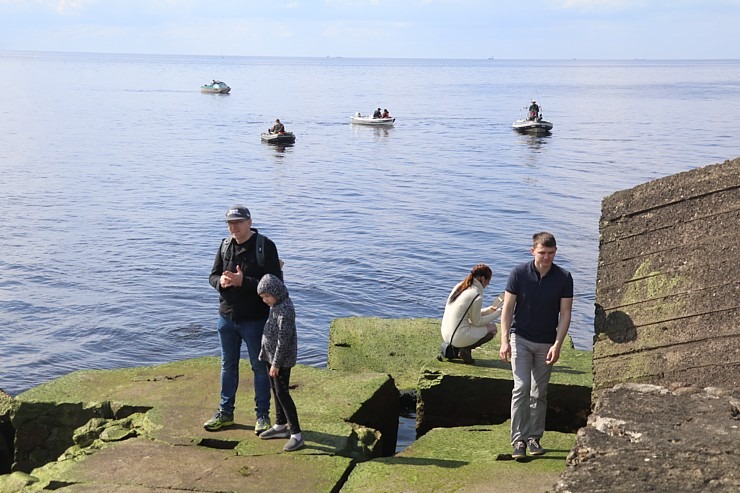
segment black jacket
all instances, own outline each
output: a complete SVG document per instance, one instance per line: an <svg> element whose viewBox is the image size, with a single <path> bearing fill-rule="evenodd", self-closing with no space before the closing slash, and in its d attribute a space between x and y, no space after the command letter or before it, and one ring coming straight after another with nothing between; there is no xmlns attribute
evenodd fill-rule
<svg viewBox="0 0 740 493"><path fill-rule="evenodd" d="M244 244L238 244L232 237L223 259L220 244L209 278L209 282L219 293L220 304L219 311L221 315L236 322L248 320L254 320L267 319L269 312L269 308L261 299L257 292L257 286L263 275L269 273L277 276L282 280L282 273L276 246L269 238L265 237L265 260L263 268L258 265L256 251L256 234L253 234ZM238 264L244 275L242 286L236 287L221 288L219 282L221 274L227 270L235 273ZM252 228L252 232L257 233L256 229Z"/></svg>

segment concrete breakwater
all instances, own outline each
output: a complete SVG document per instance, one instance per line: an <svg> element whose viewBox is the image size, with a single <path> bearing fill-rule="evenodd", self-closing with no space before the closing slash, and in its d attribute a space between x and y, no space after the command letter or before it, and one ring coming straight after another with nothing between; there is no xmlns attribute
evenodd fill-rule
<svg viewBox="0 0 740 493"><path fill-rule="evenodd" d="M632 189L616 193L604 199L602 209L593 366L595 407L586 427L580 431L557 491L573 493L655 491L690 492L740 492L740 356L740 262L740 158L642 184Z"/></svg>
<svg viewBox="0 0 740 493"><path fill-rule="evenodd" d="M298 366L294 371L292 392L300 410L307 448L294 454L284 454L280 443L259 440L252 432L251 411L237 412L237 426L209 434L200 425L213 410L213 400L218 392L219 359L201 358L152 367L76 372L25 392L6 404L0 414L14 429L12 473L0 477L0 491L40 491L51 486L62 491L159 491L164 489L196 491L262 491L275 486L272 471L294 471L281 477L279 491L426 491L455 488L463 484L478 491L493 491L489 476L494 470L507 480L496 482L494 487L526 485L534 491L544 491L558 479L578 428L584 425L590 403L591 353L567 347L553 381L556 386L579 389L573 402L553 400L553 431L548 434L549 459L523 464L501 459L511 451L508 441L508 401L511 389L510 371L497 359L494 344L477 353L481 366L437 362L439 321L431 319L403 319L352 318L334 320L330 332L330 364L327 370ZM419 423L427 432L404 452L394 454L401 397L398 389L418 395ZM250 374L245 365L238 402L247 409L252 400ZM575 412L561 413L561 405Z"/></svg>
<svg viewBox="0 0 740 493"><path fill-rule="evenodd" d="M701 491L739 491L740 457L734 444L739 443L738 350L738 220L740 212L740 159L660 179L608 197L603 202L594 353L567 348L553 374L544 457L521 463L509 460L507 409L511 385L509 368L497 359L497 341L476 351L476 367L437 361L439 321L428 319L393 320L366 318L337 319L330 328L329 369L296 367L294 395L306 429L307 448L295 454L282 453L282 444L259 440L253 435L248 411L241 411L235 427L211 434L199 426L213 411L213 401L218 392L218 359L202 358L153 367L72 373L15 397L0 394L0 475L0 492L56 490L65 492L254 491L504 491L566 492ZM416 397L418 440L402 453L393 454L401 395ZM248 369L244 368L239 403L246 410L252 400Z"/></svg>

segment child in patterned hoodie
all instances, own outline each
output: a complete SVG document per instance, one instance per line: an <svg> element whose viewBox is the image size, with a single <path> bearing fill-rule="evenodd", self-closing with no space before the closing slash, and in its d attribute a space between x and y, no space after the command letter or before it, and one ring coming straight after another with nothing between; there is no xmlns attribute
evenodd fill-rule
<svg viewBox="0 0 740 493"><path fill-rule="evenodd" d="M266 274L261 279L257 287L257 292L270 309L269 315L264 327L259 358L269 366L270 385L275 399L276 420L274 426L259 435L260 439L289 438L283 449L288 452L301 449L304 445L295 404L289 392L289 388L291 368L296 365L297 351L297 338L294 306L286 287L276 275Z"/></svg>

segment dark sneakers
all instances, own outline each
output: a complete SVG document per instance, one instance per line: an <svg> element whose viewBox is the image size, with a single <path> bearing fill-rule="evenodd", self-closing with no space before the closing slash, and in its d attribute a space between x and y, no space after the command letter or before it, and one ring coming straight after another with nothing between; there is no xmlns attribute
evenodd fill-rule
<svg viewBox="0 0 740 493"><path fill-rule="evenodd" d="M533 456L543 455L545 452L544 448L540 446L539 439L534 438L530 438L527 443L529 454Z"/></svg>
<svg viewBox="0 0 740 493"><path fill-rule="evenodd" d="M204 428L209 431L215 431L225 427L230 426L234 424L234 420L233 416L225 413L219 410L214 416L203 424Z"/></svg>
<svg viewBox="0 0 740 493"><path fill-rule="evenodd" d="M513 459L518 460L525 459L527 455L526 450L526 446L525 442L520 440L521 441L516 441L513 445L513 450L511 455Z"/></svg>
<svg viewBox="0 0 740 493"><path fill-rule="evenodd" d="M460 358L462 359L464 363L470 365L474 365L475 362L473 358L472 359L472 354L470 349L464 349L460 348L458 353Z"/></svg>

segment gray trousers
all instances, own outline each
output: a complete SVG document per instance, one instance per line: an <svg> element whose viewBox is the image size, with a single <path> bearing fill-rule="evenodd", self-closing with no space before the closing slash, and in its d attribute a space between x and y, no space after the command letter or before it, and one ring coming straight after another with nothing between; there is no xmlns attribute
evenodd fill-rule
<svg viewBox="0 0 740 493"><path fill-rule="evenodd" d="M541 438L545 430L545 420L547 408L547 389L553 365L546 363L547 354L552 344L546 343L534 343L513 333L510 338L512 357L512 367L514 383L511 405L511 445L520 440L525 441L531 438Z"/></svg>

